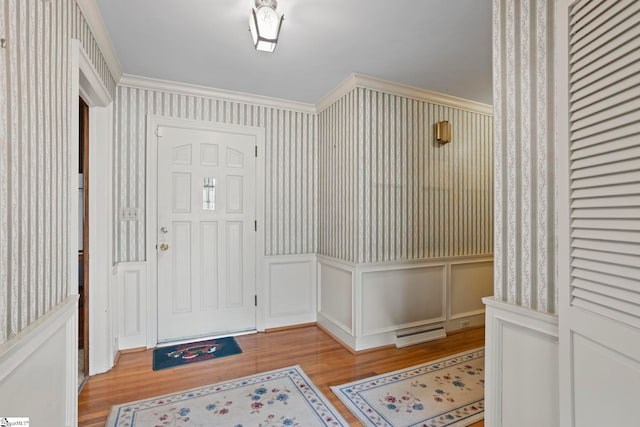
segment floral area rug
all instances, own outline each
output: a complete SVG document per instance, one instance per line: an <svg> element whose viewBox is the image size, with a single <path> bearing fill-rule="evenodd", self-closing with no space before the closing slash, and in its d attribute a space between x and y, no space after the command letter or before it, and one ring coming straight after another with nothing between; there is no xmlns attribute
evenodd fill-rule
<svg viewBox="0 0 640 427"><path fill-rule="evenodd" d="M348 426L348 424L305 374L298 365L217 384L121 405L113 406L105 427L176 427L233 426L237 427L258 426L266 427L287 426L312 427L317 426Z"/></svg>
<svg viewBox="0 0 640 427"><path fill-rule="evenodd" d="M484 349L477 349L413 367L333 387L332 390L357 418L366 426L418 426L423 427L466 426L484 418Z"/></svg>

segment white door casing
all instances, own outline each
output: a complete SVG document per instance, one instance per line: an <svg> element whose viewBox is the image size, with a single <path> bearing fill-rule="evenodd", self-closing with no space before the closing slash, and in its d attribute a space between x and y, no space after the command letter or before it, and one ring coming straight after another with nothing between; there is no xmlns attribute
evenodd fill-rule
<svg viewBox="0 0 640 427"><path fill-rule="evenodd" d="M560 318L560 425L585 427L606 425L629 426L638 424L637 416L632 409L639 399L640 369L640 173L640 116L637 112L640 107L640 26L640 3L632 1L603 1L599 2L562 0L556 10L556 98L557 112L556 171L557 179L558 281Z"/></svg>
<svg viewBox="0 0 640 427"><path fill-rule="evenodd" d="M261 317L255 305L255 297L261 294L262 283L259 279L263 255L263 173L264 131L258 128L234 126L150 116L148 120L148 204L149 291L149 327L147 345L152 348L156 343L201 336L219 335L250 330L261 330ZM204 209L203 198L215 186L215 210ZM213 204L213 190L209 197Z"/></svg>

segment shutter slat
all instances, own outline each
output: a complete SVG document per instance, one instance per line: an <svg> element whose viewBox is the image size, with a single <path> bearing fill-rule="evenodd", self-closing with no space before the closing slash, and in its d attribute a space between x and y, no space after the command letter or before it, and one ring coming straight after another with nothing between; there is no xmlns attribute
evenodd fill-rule
<svg viewBox="0 0 640 427"><path fill-rule="evenodd" d="M597 187L592 187L581 189L577 189L573 190L571 196L574 198L580 198L601 197L608 196L631 195L640 194L640 190L638 183L632 183L630 184L616 185Z"/></svg>
<svg viewBox="0 0 640 427"><path fill-rule="evenodd" d="M640 246L631 243L627 243L610 241L594 240L575 238L571 243L572 248L578 248L591 249L600 251L613 253L632 254L640 257Z"/></svg>
<svg viewBox="0 0 640 427"><path fill-rule="evenodd" d="M640 316L638 314L640 307L636 303L615 298L609 295L591 291L591 290L580 288L573 289L572 295L585 300L603 305L602 302L607 302L606 306L636 317L640 320Z"/></svg>
<svg viewBox="0 0 640 427"><path fill-rule="evenodd" d="M571 236L575 238L580 238L613 242L632 243L640 243L640 233L632 231L599 230L572 229Z"/></svg>
<svg viewBox="0 0 640 427"><path fill-rule="evenodd" d="M571 275L575 278L582 278L582 279L596 282L612 288L621 289L637 293L637 281L632 279L628 279L620 277L608 275L602 273L579 269L574 269Z"/></svg>
<svg viewBox="0 0 640 427"><path fill-rule="evenodd" d="M611 8L612 16L608 23L597 28L587 34L580 40L571 45L570 50L570 63L576 62L606 43L626 32L631 30L634 26L640 23L640 19L637 14L640 10L640 2L630 0L631 4L623 7L622 3ZM624 9L624 13L619 13Z"/></svg>
<svg viewBox="0 0 640 427"><path fill-rule="evenodd" d="M596 152L592 154L586 153L581 150L577 150L571 157L575 169L579 169L631 159L637 160L640 156L640 146L632 146L631 148L625 149L619 149L615 151L612 150ZM634 142L632 140L628 142Z"/></svg>
<svg viewBox="0 0 640 427"><path fill-rule="evenodd" d="M570 107L570 111L572 114L580 112L595 104L597 111L619 103L624 101L625 97L635 97L627 94L640 85L640 74L635 74L619 81L613 83L607 87L607 91L597 91L588 95L584 96L579 99L576 96Z"/></svg>
<svg viewBox="0 0 640 427"><path fill-rule="evenodd" d="M595 20L618 2L609 0L604 2L592 2L593 4L589 7L583 9L571 17L570 35L572 35L571 40L574 44L576 42L586 35L590 31L586 31L589 25L595 21ZM578 32L582 29L585 30L580 33Z"/></svg>
<svg viewBox="0 0 640 427"><path fill-rule="evenodd" d="M611 208L589 209L577 209L572 212L571 218L598 218L602 219L627 218L640 218L640 207L609 207Z"/></svg>
<svg viewBox="0 0 640 427"><path fill-rule="evenodd" d="M619 207L640 206L640 195L624 195L622 196L608 196L600 198L595 198L597 197L572 200L571 205L572 209L588 208L605 207Z"/></svg>
<svg viewBox="0 0 640 427"><path fill-rule="evenodd" d="M606 133L594 135L580 140L573 138L571 146L572 151L599 144L615 141L619 139L623 139L633 135L636 135L640 133L640 123L636 122L615 129L611 129Z"/></svg>
<svg viewBox="0 0 640 427"><path fill-rule="evenodd" d="M606 219L576 219L572 221L572 226L577 229L606 230L627 230L640 231L640 218L638 219L618 219L614 220Z"/></svg>
<svg viewBox="0 0 640 427"><path fill-rule="evenodd" d="M576 278L574 281L574 287L586 290L591 292L610 296L613 298L624 301L628 301L636 305L640 305L640 294L623 289L614 287L584 279Z"/></svg>
<svg viewBox="0 0 640 427"><path fill-rule="evenodd" d="M570 121L573 123L574 128L582 128L581 122L590 116L593 116L593 121L601 121L619 115L626 110L621 109L628 108L630 103L637 102L636 98L640 98L640 84L621 93L618 93L593 104L585 106L585 108L571 113ZM614 114L609 110L617 110ZM632 104L630 108L635 108Z"/></svg>
<svg viewBox="0 0 640 427"><path fill-rule="evenodd" d="M574 259L571 264L572 267L593 271L598 271L616 276L625 277L631 279L637 279L640 274L640 269L627 267L625 266L614 265L607 263L588 260Z"/></svg>
<svg viewBox="0 0 640 427"><path fill-rule="evenodd" d="M595 123L610 122L610 121L619 117L623 117L635 108L637 108L638 99L632 98L623 101L622 96L620 97L611 98L612 102L621 101L617 104L608 106L604 109L598 112L593 112L580 119L572 116L570 130L575 132L575 131L591 127ZM640 87L635 88L640 95Z"/></svg>
<svg viewBox="0 0 640 427"><path fill-rule="evenodd" d="M634 122L639 116L640 116L637 109L635 109L604 122L595 122L589 126L585 127L582 129L572 132L574 138L579 139L584 138L616 129Z"/></svg>
<svg viewBox="0 0 640 427"><path fill-rule="evenodd" d="M608 74L613 71L612 66L617 63L620 59L627 55L631 55L640 48L639 30L640 26L634 26L632 30L622 34L619 38L615 39L610 42L605 44L569 67L571 71L577 70L571 74L570 84L574 84L588 76L598 72L602 72Z"/></svg>
<svg viewBox="0 0 640 427"><path fill-rule="evenodd" d="M602 165L579 168L579 169L576 168L575 172L571 174L571 179L577 180L585 178L596 177L611 174L611 164L615 163L616 172L624 172L635 171L637 168L638 158L632 158L624 161L620 160L611 162ZM614 175L612 178L617 180L616 182L625 182L625 177L619 177L620 173ZM604 159L594 158L593 161L597 161L599 160L604 161Z"/></svg>
<svg viewBox="0 0 640 427"><path fill-rule="evenodd" d="M606 301L602 300L598 300L598 303L579 298L574 297L571 304L573 305L614 320L627 324L636 328L640 328L640 319L634 315L629 314L603 304Z"/></svg>
<svg viewBox="0 0 640 427"><path fill-rule="evenodd" d="M632 55L622 59L626 64L615 64L621 67L612 67L604 72L595 73L591 75L570 87L570 102L574 102L607 88L623 80L638 74L640 71L640 61L637 63Z"/></svg>
<svg viewBox="0 0 640 427"><path fill-rule="evenodd" d="M585 260L599 261L619 265L636 268L637 270L640 265L640 257L632 255L613 253L584 249L574 249L572 252L572 256ZM639 269L637 273L640 273Z"/></svg>

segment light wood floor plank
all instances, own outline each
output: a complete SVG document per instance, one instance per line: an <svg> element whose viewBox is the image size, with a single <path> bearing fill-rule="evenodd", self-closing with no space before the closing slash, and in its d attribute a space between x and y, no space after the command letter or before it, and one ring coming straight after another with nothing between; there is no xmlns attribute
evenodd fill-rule
<svg viewBox="0 0 640 427"><path fill-rule="evenodd" d="M301 328L235 337L244 353L220 359L158 371L152 371L152 350L121 355L117 366L107 373L90 377L79 397L79 427L103 427L110 409L114 405L202 386L293 365L300 365L304 371L352 426L362 426L331 391L329 387L427 362L457 353L484 346L484 328L474 328L455 333L444 339L399 349L391 347L353 354L315 325ZM470 427L483 427L485 423L479 422Z"/></svg>

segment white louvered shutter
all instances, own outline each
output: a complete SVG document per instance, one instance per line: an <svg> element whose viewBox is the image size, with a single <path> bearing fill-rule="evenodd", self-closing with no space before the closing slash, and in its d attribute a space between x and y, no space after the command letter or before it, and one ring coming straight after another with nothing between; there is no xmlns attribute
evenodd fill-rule
<svg viewBox="0 0 640 427"><path fill-rule="evenodd" d="M640 1L583 1L576 5L570 18L570 100L570 176L571 220L571 304L640 329Z"/></svg>
<svg viewBox="0 0 640 427"><path fill-rule="evenodd" d="M560 366L561 426L639 426L634 409L640 400L640 1L634 0L561 0L558 6L557 86L558 94L558 222L560 226L558 268L560 299Z"/></svg>

